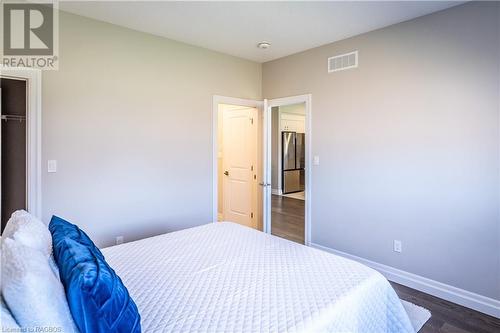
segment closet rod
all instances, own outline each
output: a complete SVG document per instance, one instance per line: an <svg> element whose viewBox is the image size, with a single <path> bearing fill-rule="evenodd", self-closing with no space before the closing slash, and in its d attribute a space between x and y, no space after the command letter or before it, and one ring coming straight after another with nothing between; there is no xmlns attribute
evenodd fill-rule
<svg viewBox="0 0 500 333"><path fill-rule="evenodd" d="M1 115L1 120L6 120L4 121L12 120L21 121L25 121L26 119L26 117L25 116L13 115Z"/></svg>

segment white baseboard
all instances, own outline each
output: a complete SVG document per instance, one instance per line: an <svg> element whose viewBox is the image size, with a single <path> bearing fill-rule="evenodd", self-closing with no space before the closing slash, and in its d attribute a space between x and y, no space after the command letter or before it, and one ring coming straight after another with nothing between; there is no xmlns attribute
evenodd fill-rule
<svg viewBox="0 0 500 333"><path fill-rule="evenodd" d="M498 318L500 318L500 301L446 284L408 272L386 265L333 249L318 244L313 243L309 246L328 252L359 262L380 272L389 280L432 295Z"/></svg>

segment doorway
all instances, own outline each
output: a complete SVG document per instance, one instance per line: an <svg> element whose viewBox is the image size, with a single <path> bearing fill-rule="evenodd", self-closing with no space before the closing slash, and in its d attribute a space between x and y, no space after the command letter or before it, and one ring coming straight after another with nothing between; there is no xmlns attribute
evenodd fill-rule
<svg viewBox="0 0 500 333"><path fill-rule="evenodd" d="M0 66L0 88L1 104L0 134L1 138L0 153L1 157L0 180L0 200L1 230L3 230L13 211L20 209L25 209L35 216L41 219L41 74L39 70L19 68L6 68Z"/></svg>
<svg viewBox="0 0 500 333"><path fill-rule="evenodd" d="M262 197L262 189L259 185L262 178L262 110L260 103L253 101L220 98L216 106L217 112L216 135L217 159L216 171L217 187L216 199L217 205L217 216L216 221L229 221L259 230L263 230Z"/></svg>
<svg viewBox="0 0 500 333"><path fill-rule="evenodd" d="M268 185L264 191L264 230L277 236L306 245L310 245L311 225L311 205L312 201L311 192L312 166L311 141L312 133L311 129L312 109L311 102L313 97L309 94L273 99L265 101L265 133L264 137L265 147L265 184Z"/></svg>
<svg viewBox="0 0 500 333"><path fill-rule="evenodd" d="M3 230L12 213L17 210L27 208L26 175L26 147L27 129L26 125L27 107L27 84L26 80L15 78L0 77L1 105L1 145L0 149L1 153L1 198L0 202L1 220L1 230Z"/></svg>
<svg viewBox="0 0 500 333"><path fill-rule="evenodd" d="M312 177L311 138L311 95L301 95L289 97L259 101L220 96L213 96L213 137L213 222L225 220L238 223L307 245L310 245L311 225L311 181ZM246 140L256 145L254 149L238 149L234 147L246 147L247 143L240 143L226 149L233 150L237 160L245 163L224 162L224 132L224 116L219 117L226 110L236 112L232 115L240 120L233 122L241 129L225 135L230 137L235 134L242 137L232 140ZM288 138L298 153L293 166L277 162L282 153L283 132L295 133L294 138ZM273 140L273 119L280 109L284 110L281 125L283 130L275 131ZM280 219L284 226L291 227L285 223L294 218L296 225L291 238L288 231L280 231ZM248 123L254 121L254 132L247 129ZM233 195L232 189L243 191L243 195ZM247 150L252 153L245 158L241 152ZM253 133L251 138L243 133ZM236 200L232 208L230 200ZM251 186L246 182L251 177ZM254 157L255 164L249 162ZM228 207L234 211L227 213ZM254 117L248 108L253 109ZM273 198L274 202L274 220L273 217ZM272 148L278 142L278 148ZM297 148L298 140L301 147ZM281 211L281 216L275 214ZM232 173L230 167L235 169ZM245 117L248 122L244 122Z"/></svg>
<svg viewBox="0 0 500 333"><path fill-rule="evenodd" d="M271 171L272 175L271 188L271 234L296 242L305 244L305 191L306 187L305 180L306 161L305 157L306 151L306 106L304 102L296 104L276 106L271 108Z"/></svg>

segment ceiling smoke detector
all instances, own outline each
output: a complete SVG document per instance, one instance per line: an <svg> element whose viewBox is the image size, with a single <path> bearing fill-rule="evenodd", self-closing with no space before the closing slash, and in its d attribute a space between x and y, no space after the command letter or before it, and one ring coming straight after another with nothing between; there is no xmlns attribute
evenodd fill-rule
<svg viewBox="0 0 500 333"><path fill-rule="evenodd" d="M263 41L263 42L258 43L257 46L258 48L263 49L267 49L272 45L268 42Z"/></svg>

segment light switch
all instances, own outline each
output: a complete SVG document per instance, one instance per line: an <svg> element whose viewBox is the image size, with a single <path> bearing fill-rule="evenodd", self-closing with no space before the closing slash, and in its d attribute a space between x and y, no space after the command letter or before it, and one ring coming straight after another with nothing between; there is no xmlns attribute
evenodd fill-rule
<svg viewBox="0 0 500 333"><path fill-rule="evenodd" d="M402 251L402 241L398 240L394 240L393 249L396 252L401 253Z"/></svg>
<svg viewBox="0 0 500 333"><path fill-rule="evenodd" d="M320 164L320 160L319 155L318 157L317 155L313 157L313 165L314 165L316 166Z"/></svg>
<svg viewBox="0 0 500 333"><path fill-rule="evenodd" d="M48 160L48 171L49 173L53 173L57 172L57 161L55 160Z"/></svg>

